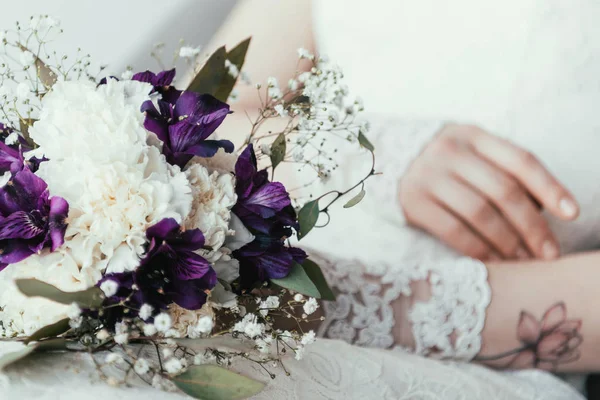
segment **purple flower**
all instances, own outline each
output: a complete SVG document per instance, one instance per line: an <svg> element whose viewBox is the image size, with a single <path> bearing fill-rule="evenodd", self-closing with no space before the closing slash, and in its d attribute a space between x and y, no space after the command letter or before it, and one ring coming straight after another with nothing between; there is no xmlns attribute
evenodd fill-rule
<svg viewBox="0 0 600 400"><path fill-rule="evenodd" d="M282 226L290 226L297 229L296 215L285 187L280 182L269 182L267 170L258 171L256 157L252 145L249 145L239 157L235 165L236 183L236 192L239 200L232 210L250 230L268 234L274 229L278 229Z"/></svg>
<svg viewBox="0 0 600 400"><path fill-rule="evenodd" d="M228 140L206 140L218 127L223 121L226 115L230 113L229 106L208 94L201 95L191 92L183 92L174 105L166 101L158 100L158 111L152 101L146 101L142 106L142 112L146 112L146 119L144 125L148 130L156 134L160 140L164 143L163 150L168 162L183 168L193 156L212 157L221 147L230 154L235 146Z"/></svg>
<svg viewBox="0 0 600 400"><path fill-rule="evenodd" d="M174 105L182 92L173 87L172 83L175 77L176 71L174 67L173 69L160 72L156 74L148 70L144 72L137 73L133 75L132 80L149 83L154 87L153 91L150 93L159 92L162 96L162 100Z"/></svg>
<svg viewBox="0 0 600 400"><path fill-rule="evenodd" d="M281 183L268 181L268 174L266 170L258 171L253 145L249 145L239 157L235 167L236 179L236 192L238 196L238 201L232 210L256 238L245 246L233 252L233 256L240 262L240 284L243 289L251 288L254 284L270 279L278 279L287 276L293 265L304 261L307 256L301 249L285 246L285 240L294 234L292 228L298 228L295 210L293 209L289 195Z"/></svg>
<svg viewBox="0 0 600 400"><path fill-rule="evenodd" d="M91 316L100 318L107 328L113 329L115 324L125 318L134 318L143 304L151 305L155 311L155 315L173 303L189 310L200 309L205 303L209 292L217 283L216 273L207 260L195 252L203 247L205 242L202 232L198 229L183 231L174 219L164 219L148 229L146 233L149 240L146 255L137 270L132 272L109 274L96 284L99 288L106 280L114 281L118 286L117 292L103 302L104 309L100 315L90 310ZM124 306L114 306L119 304Z"/></svg>
<svg viewBox="0 0 600 400"><path fill-rule="evenodd" d="M134 290L135 281L134 280L135 277L133 273L115 273L107 275L100 280L96 286L100 287L105 281L112 281L116 283L118 287L117 292L112 296L105 299L102 305L103 309L100 314L95 310L88 310L87 313L90 317L100 319L106 328L113 330L116 323L121 321L126 318L132 318L137 317L138 313L134 310L139 310L144 303L142 293L138 290ZM119 306L119 304L124 305L126 306Z"/></svg>
<svg viewBox="0 0 600 400"><path fill-rule="evenodd" d="M55 196L50 198L46 183L25 167L14 174L9 182L0 189L0 270L9 264L18 262L48 246L53 251L63 244L69 205L63 198Z"/></svg>
<svg viewBox="0 0 600 400"><path fill-rule="evenodd" d="M274 237L262 234L258 234L252 242L238 250L234 251L232 255L240 262L240 285L242 289L247 289L252 288L255 284L264 282L269 279L278 279L286 277L295 263L301 263L308 257L302 249L285 246L284 240Z"/></svg>
<svg viewBox="0 0 600 400"><path fill-rule="evenodd" d="M40 160L35 158L25 161L23 154L25 152L31 150L31 147L28 145L23 137L20 134L16 143L8 145L4 142L10 134L13 133L13 129L0 123L0 175L8 171L15 173L23 169L26 164L31 171L35 172L41 162L46 160Z"/></svg>
<svg viewBox="0 0 600 400"><path fill-rule="evenodd" d="M144 298L148 303L156 308L166 308L170 303L175 303L186 309L193 310L201 308L206 301L207 293L216 285L217 277L209 262L195 252L202 249L205 243L204 234L198 229L182 231L178 223L173 219L164 219L147 230L147 236L150 241L146 255L136 273L135 281L142 292Z"/></svg>

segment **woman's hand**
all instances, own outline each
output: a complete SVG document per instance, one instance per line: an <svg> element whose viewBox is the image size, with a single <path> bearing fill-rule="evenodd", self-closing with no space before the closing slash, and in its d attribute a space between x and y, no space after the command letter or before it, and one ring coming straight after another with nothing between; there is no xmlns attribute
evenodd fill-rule
<svg viewBox="0 0 600 400"><path fill-rule="evenodd" d="M546 169L532 154L502 139L496 137L474 126L458 125L446 125L414 162L400 183L399 198L408 222L427 231L462 253L483 260L499 257L504 259L537 257L547 259L556 258L560 253L558 244L541 213L542 208L565 220L575 219L580 211L573 197Z"/></svg>

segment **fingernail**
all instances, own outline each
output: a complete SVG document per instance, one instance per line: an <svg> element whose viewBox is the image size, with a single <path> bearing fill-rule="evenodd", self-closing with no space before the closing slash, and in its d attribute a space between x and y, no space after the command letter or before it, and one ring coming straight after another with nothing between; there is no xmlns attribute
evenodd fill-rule
<svg viewBox="0 0 600 400"><path fill-rule="evenodd" d="M559 203L559 207L563 213L566 217L572 217L576 215L577 213L577 206L572 200L567 198L562 198Z"/></svg>
<svg viewBox="0 0 600 400"><path fill-rule="evenodd" d="M520 246L521 247L517 248L515 255L516 255L517 259L524 260L529 259L530 257L529 253L524 247Z"/></svg>
<svg viewBox="0 0 600 400"><path fill-rule="evenodd" d="M552 241L548 240L543 244L542 249L543 257L546 259L553 259L559 256L559 250L557 246Z"/></svg>

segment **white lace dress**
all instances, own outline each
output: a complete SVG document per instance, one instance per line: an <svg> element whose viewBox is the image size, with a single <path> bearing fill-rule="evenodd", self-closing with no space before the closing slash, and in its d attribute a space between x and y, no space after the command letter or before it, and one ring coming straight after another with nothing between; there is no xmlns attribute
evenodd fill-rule
<svg viewBox="0 0 600 400"><path fill-rule="evenodd" d="M395 199L397 183L411 161L445 121L471 122L511 140L535 153L575 195L583 208L580 219L567 225L548 217L565 253L597 248L600 243L600 186L596 185L600 162L600 114L597 110L600 98L600 3L594 0L455 0L449 3L437 0L314 1L315 28L320 51L343 65L350 88L362 96L373 121L372 139L377 150L378 167L385 174L369 182L367 199L351 210L333 210L331 225L308 236L304 244L318 255L339 295L336 303L325 305L327 318L320 331L326 338L309 347L304 361L287 363L292 376L281 374L272 381L261 371L249 365L236 365L235 370L268 382L268 388L256 399L579 399L583 396L548 372L534 370L499 372L465 362L473 358L480 348L486 308L492 298L485 264L460 256L427 235L406 227ZM89 388L93 368L83 355L66 355L52 367L39 359L23 363L0 378L0 399L127 399L142 395L147 399L181 399L182 395L158 393L149 387L111 388L93 379ZM356 161L350 169L338 172L336 184L348 183L370 166ZM427 297L415 296L417 286L429 288ZM401 349L407 347L418 356Z"/></svg>

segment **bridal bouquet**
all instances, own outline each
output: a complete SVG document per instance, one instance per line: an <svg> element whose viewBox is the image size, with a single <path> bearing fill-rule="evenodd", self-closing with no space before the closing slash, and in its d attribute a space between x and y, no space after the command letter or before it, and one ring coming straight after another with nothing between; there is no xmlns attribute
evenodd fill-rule
<svg viewBox="0 0 600 400"><path fill-rule="evenodd" d="M259 393L264 384L228 370L239 358L258 364L268 372L277 365L284 369L285 353L301 358L305 348L315 340L315 332L306 328L317 319L318 299L330 300L334 297L320 269L291 239L305 237L334 202L347 194L355 194L344 206L351 207L364 198L364 181L375 173L373 169L353 187L315 197L292 199L283 184L271 180L278 165L291 164L315 173L317 179L326 179L337 164L323 149L325 139L361 144L372 154L373 148L365 136L366 126L355 121L362 107L359 101L350 101L339 70L325 60L300 49L300 59L313 64L310 72L300 73L284 89L273 79L256 87L262 104L243 147L237 150L227 138L216 138L215 132L231 112L227 103L238 80L250 84L242 69L250 38L229 51L223 47L202 61L198 49L183 46L178 53L187 58L196 76L186 88L174 87L175 69L155 73L126 71L119 77L92 74L90 57L79 52L74 61L47 48L61 31L56 20L43 15L0 35L3 62L0 67L0 263L0 336L24 345L0 359L0 369L39 352L79 351L89 354L103 379L113 386L138 379L161 389L182 391L197 399L241 399ZM288 121L279 132L260 133L260 127L268 118Z"/></svg>

